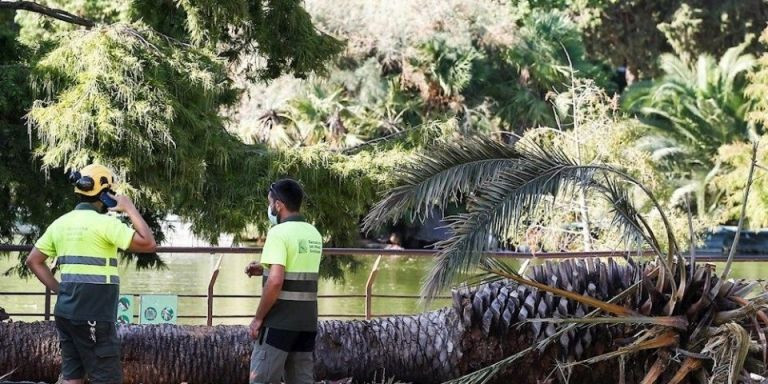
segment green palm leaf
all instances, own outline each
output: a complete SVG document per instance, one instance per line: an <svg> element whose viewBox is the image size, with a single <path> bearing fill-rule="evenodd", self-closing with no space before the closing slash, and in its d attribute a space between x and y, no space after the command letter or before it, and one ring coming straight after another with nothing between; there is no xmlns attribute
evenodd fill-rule
<svg viewBox="0 0 768 384"><path fill-rule="evenodd" d="M515 228L525 213L537 210L544 202L551 204L561 193L571 191L580 183L584 183L591 179L591 175L595 170L590 167L580 166L559 149L548 147L542 147L534 143L518 143L519 156L515 166L504 170L479 186L475 192L469 199L467 213L448 218L448 227L453 235L448 239L436 244L439 250L436 263L427 278L422 291L424 297L431 298L450 285L457 274L467 273L483 261L483 252L492 248L488 240L494 236L503 236L509 228Z"/></svg>
<svg viewBox="0 0 768 384"><path fill-rule="evenodd" d="M390 191L387 196L374 207L364 220L363 229L368 231L387 222L409 214L415 217L423 218L433 206L444 207L448 201L460 198L472 192L479 184L493 179L503 171L516 166L519 155L513 146L504 144L487 137L474 136L455 143L442 144L427 152L421 154L398 170L394 176L397 187Z"/></svg>
<svg viewBox="0 0 768 384"><path fill-rule="evenodd" d="M639 248L643 244L647 244L651 246L658 256L662 257L661 247L655 235L648 224L646 219L641 215L632 202L627 190L620 187L616 181L606 177L601 184L594 184L593 187L599 191L606 200L610 203L611 209L614 215L611 226L618 229L623 236L626 243L634 245Z"/></svg>
<svg viewBox="0 0 768 384"><path fill-rule="evenodd" d="M746 83L746 75L756 63L755 57L744 53L749 41L729 49L717 60L709 54L703 54L691 63L668 54L661 56L660 66L664 73L662 78L654 82L635 85L625 95L622 106L635 114L651 129L653 134L677 141L667 146L671 151L653 153L658 168L673 179L673 184L681 184L700 179L696 174L704 174L715 168L714 160L723 145L748 139L748 132L745 114L750 104L745 101L743 93ZM695 190L697 212L700 216L708 214L707 207L715 205L721 191L710 182L711 178ZM665 157L669 153L684 153L688 156L675 156L677 161L671 162Z"/></svg>
<svg viewBox="0 0 768 384"><path fill-rule="evenodd" d="M494 237L501 238L511 229L516 230L521 219L528 213L548 208L561 197L572 196L575 191L582 189L596 189L605 193L609 200L620 203L616 210L624 230L647 239L658 249L658 242L651 237L643 234L644 225L629 201L621 202L627 196L620 194L615 186L607 187L597 180L609 175L627 176L620 171L604 165L580 165L560 149L549 146L544 146L525 140L517 144L519 155L516 166L504 170L497 176L480 185L467 203L468 212L448 219L448 227L452 233L452 237L437 244L438 252L436 263L426 279L422 292L423 297L431 298L449 286L457 275L470 272L486 260L484 252L495 247L491 242ZM669 230L670 243L674 244L674 239Z"/></svg>

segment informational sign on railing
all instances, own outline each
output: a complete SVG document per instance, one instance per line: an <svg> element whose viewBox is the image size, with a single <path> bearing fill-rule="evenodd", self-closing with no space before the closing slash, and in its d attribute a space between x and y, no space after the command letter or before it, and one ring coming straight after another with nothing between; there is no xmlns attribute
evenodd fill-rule
<svg viewBox="0 0 768 384"><path fill-rule="evenodd" d="M141 295L141 303L140 324L176 324L178 313L178 297L175 295Z"/></svg>
<svg viewBox="0 0 768 384"><path fill-rule="evenodd" d="M117 324L129 324L133 323L134 313L134 297L131 295L121 295L118 300L117 319Z"/></svg>

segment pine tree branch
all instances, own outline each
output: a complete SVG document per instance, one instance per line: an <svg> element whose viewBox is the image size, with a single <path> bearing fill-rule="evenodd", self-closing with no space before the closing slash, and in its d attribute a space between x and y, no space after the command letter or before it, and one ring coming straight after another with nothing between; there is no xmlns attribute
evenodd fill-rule
<svg viewBox="0 0 768 384"><path fill-rule="evenodd" d="M0 0L0 9L4 9L23 10L37 13L57 19L65 22L82 26L90 29L95 26L95 22L91 20L77 16L64 10L52 8L30 1L16 1Z"/></svg>

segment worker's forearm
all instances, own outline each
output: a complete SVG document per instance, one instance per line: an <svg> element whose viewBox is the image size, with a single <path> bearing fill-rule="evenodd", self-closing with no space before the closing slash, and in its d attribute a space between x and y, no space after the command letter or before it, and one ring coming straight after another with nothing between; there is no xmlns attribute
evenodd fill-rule
<svg viewBox="0 0 768 384"><path fill-rule="evenodd" d="M255 317L263 320L271 309L274 304L277 300L279 295L282 288L282 284L273 284L268 281L268 283L264 287L261 298Z"/></svg>
<svg viewBox="0 0 768 384"><path fill-rule="evenodd" d="M129 209L125 211L131 221L134 229L142 238L149 240L151 239L154 243L154 236L148 225L139 212L134 206Z"/></svg>
<svg viewBox="0 0 768 384"><path fill-rule="evenodd" d="M56 280L48 266L44 263L34 263L29 266L30 269L37 278L50 290L54 292L58 293L59 289L59 282Z"/></svg>

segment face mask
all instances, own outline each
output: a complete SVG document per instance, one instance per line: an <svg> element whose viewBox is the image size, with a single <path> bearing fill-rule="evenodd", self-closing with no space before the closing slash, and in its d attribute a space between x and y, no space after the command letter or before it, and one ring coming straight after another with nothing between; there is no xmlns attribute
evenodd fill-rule
<svg viewBox="0 0 768 384"><path fill-rule="evenodd" d="M268 207L268 214L269 220L272 224L273 225L277 225L278 223L278 217L272 212L274 211L271 205L269 206Z"/></svg>

